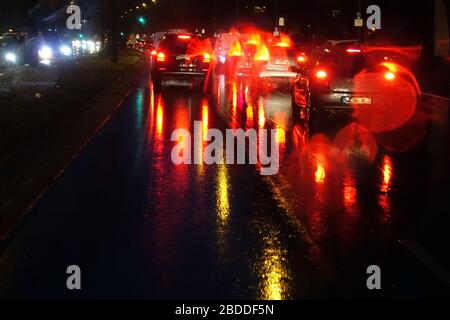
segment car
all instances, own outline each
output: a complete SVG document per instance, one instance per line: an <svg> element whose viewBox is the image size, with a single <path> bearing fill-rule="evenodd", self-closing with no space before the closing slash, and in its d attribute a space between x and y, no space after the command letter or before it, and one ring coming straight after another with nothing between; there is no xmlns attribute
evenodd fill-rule
<svg viewBox="0 0 450 320"><path fill-rule="evenodd" d="M252 76L254 70L255 64L255 58L257 51L257 45L249 41L247 41L243 43L242 42L241 47L242 55L238 56L236 60L236 75L239 77L248 77Z"/></svg>
<svg viewBox="0 0 450 320"><path fill-rule="evenodd" d="M64 58L71 57L73 53L72 45L65 41L58 31L50 29L44 32L39 33L39 38L40 46L38 50L38 54L41 62L48 62L56 58Z"/></svg>
<svg viewBox="0 0 450 320"><path fill-rule="evenodd" d="M251 62L252 52L254 49L254 44L250 43L250 35L234 32L230 32L226 33L220 33L215 41L214 56L214 70L219 73L229 71L231 68L233 71L240 66L239 68L243 74L251 68Z"/></svg>
<svg viewBox="0 0 450 320"><path fill-rule="evenodd" d="M167 32L153 51L151 61L151 76L155 84L160 85L163 81L172 80L187 80L193 83L202 83L204 80L209 69L211 61L211 53L202 51L196 49L200 48L201 39L189 33Z"/></svg>
<svg viewBox="0 0 450 320"><path fill-rule="evenodd" d="M11 33L3 34L0 38L0 64L8 66L19 66L27 64L33 65L37 65L40 63L49 64L57 57L68 57L72 55L72 49L70 45L64 42L57 31L51 30L45 31L47 32L35 31L27 33Z"/></svg>
<svg viewBox="0 0 450 320"><path fill-rule="evenodd" d="M18 33L4 33L0 38L0 66L5 67L10 67L19 66L24 64L26 59L26 43L27 35Z"/></svg>
<svg viewBox="0 0 450 320"><path fill-rule="evenodd" d="M322 46L310 52L305 63L300 67L292 67L297 74L293 81L292 92L292 104L295 110L300 108L301 114L306 115L311 123L320 123L323 115L340 113L346 116L353 113L354 108L370 108L382 93L382 85L375 83L364 83L366 78L360 76L366 72L383 75L380 79L387 81L392 81L397 77L392 71L382 65L373 65L365 59L363 48L357 41L351 40L343 41L328 41Z"/></svg>
<svg viewBox="0 0 450 320"><path fill-rule="evenodd" d="M264 88L268 86L272 87L279 86L290 86L293 80L297 74L292 71L292 67L297 65L297 55L294 49L283 43L279 43L268 46L267 50L267 57L258 57L261 62L259 72L259 79L262 86Z"/></svg>

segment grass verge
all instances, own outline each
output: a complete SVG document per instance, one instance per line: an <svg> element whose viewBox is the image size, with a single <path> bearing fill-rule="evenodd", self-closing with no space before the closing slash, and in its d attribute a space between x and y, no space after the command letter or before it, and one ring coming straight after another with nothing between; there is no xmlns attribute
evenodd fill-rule
<svg viewBox="0 0 450 320"><path fill-rule="evenodd" d="M46 85L51 84L51 90L47 90L42 97L36 98L35 91L40 89L33 86L23 86L1 98L0 111L0 169L0 240L5 238L10 230L21 220L30 206L48 186L52 184L55 178L103 122L110 116L133 82L142 71L145 61L139 52L127 51L121 54L119 63L113 64L101 57L85 57L65 62L54 69L52 77L45 75Z"/></svg>

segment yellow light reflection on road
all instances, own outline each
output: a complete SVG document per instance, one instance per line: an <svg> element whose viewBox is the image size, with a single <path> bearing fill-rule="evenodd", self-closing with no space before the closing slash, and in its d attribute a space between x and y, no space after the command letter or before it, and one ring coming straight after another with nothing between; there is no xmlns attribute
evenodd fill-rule
<svg viewBox="0 0 450 320"><path fill-rule="evenodd" d="M228 172L227 168L225 164L218 165L217 182L217 192L216 196L217 200L216 207L217 207L218 219L220 225L226 224L228 220L230 211L229 201L228 182Z"/></svg>
<svg viewBox="0 0 450 320"><path fill-rule="evenodd" d="M261 299L266 300L281 300L288 299L288 286L286 281L289 277L287 269L286 252L282 249L278 239L273 236L268 236L264 238L265 243L265 247L263 251L262 264L261 268L259 268L260 272L260 276L262 280L261 285Z"/></svg>
<svg viewBox="0 0 450 320"><path fill-rule="evenodd" d="M220 259L224 258L227 254L228 246L227 236L228 237L228 226L230 215L229 190L229 183L228 170L226 164L223 163L218 165L217 169L216 178L216 210L217 218L216 216L217 226L217 233L218 251Z"/></svg>

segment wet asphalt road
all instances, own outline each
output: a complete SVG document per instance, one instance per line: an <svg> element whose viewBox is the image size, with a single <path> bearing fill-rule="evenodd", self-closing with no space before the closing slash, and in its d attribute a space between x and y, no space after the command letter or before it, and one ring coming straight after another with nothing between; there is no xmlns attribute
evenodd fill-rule
<svg viewBox="0 0 450 320"><path fill-rule="evenodd" d="M322 129L328 140L293 116L290 95L281 91L260 96L246 83L228 81L223 77L217 78L212 94L206 95L188 88L166 87L159 93L146 75L111 120L74 161L56 184L42 199L0 252L0 298L151 299L257 299L450 297L445 281L448 276L450 237L445 233L449 226L448 102L424 99L421 104L427 111L426 132L413 151L391 152L379 143L374 147L368 137L337 154L331 141L347 124L332 122ZM254 165L174 165L171 160L171 132L179 128L193 129L193 121L203 121L203 128L278 128L277 139L282 159L279 175L262 177ZM373 264L381 266L383 291L371 292L366 287L366 268ZM66 289L66 267L77 264L82 269L82 290L74 292ZM422 126L418 125L412 131L421 133Z"/></svg>

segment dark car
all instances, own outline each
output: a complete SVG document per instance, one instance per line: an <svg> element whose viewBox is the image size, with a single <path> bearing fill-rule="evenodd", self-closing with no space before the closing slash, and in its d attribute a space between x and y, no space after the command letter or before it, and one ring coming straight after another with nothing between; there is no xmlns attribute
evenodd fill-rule
<svg viewBox="0 0 450 320"><path fill-rule="evenodd" d="M164 81L171 80L179 80L195 82L203 82L209 69L211 58L211 53L203 51L201 44L201 39L187 33L167 33L159 43L157 47L152 53L151 70L152 78L155 84L160 84Z"/></svg>
<svg viewBox="0 0 450 320"><path fill-rule="evenodd" d="M26 62L26 34L12 33L7 33L0 36L0 67L10 67L22 65Z"/></svg>
<svg viewBox="0 0 450 320"><path fill-rule="evenodd" d="M72 56L72 47L70 43L63 38L57 30L49 30L42 33L41 40L42 43L40 49L42 54L44 55L42 58L43 60L47 59L49 60L53 59L57 57L63 58ZM47 56L45 56L45 51L43 54L42 52L46 50L47 52Z"/></svg>
<svg viewBox="0 0 450 320"><path fill-rule="evenodd" d="M312 51L301 69L295 70L299 72L294 80L292 98L294 108L299 107L309 115L316 120L326 113L348 113L356 108L370 108L375 100L382 94L383 86L378 82L369 82L368 77L360 76L368 71L382 76L377 78L387 82L395 80L396 76L391 70L379 65L371 65L365 58L363 50L357 41L347 40L349 41L329 41L323 46Z"/></svg>

